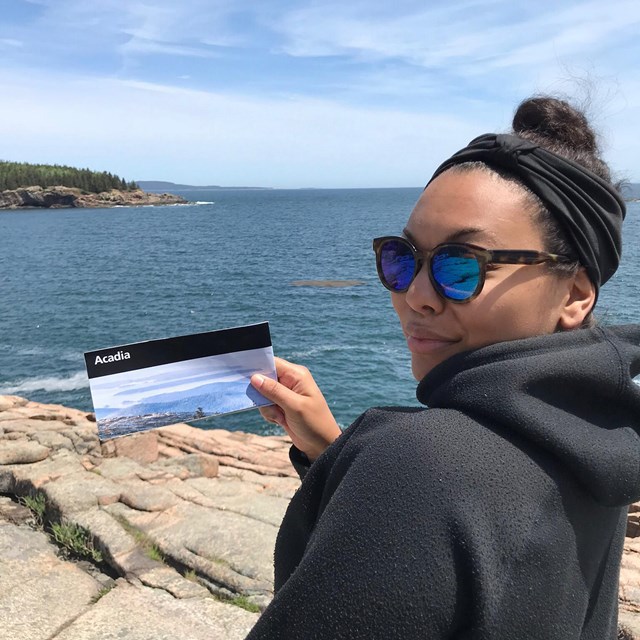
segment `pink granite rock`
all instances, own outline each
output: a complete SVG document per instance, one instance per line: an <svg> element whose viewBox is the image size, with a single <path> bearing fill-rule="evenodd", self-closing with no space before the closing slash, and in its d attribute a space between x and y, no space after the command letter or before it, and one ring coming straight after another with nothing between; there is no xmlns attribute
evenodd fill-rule
<svg viewBox="0 0 640 640"><path fill-rule="evenodd" d="M113 439L102 444L102 453L104 457L117 457L124 456L143 464L152 463L158 459L158 440L155 432L151 431L140 433Z"/></svg>

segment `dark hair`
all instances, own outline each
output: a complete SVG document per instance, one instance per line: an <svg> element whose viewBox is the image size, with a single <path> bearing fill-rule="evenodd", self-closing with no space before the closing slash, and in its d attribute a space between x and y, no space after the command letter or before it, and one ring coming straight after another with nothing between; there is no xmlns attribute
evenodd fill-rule
<svg viewBox="0 0 640 640"><path fill-rule="evenodd" d="M515 135L533 142L557 154L568 158L585 167L611 184L611 175L608 167L601 157L596 135L583 112L563 100L550 97L536 97L525 100L519 105L513 118L512 127Z"/></svg>
<svg viewBox="0 0 640 640"><path fill-rule="evenodd" d="M607 182L612 184L610 169L602 159L596 135L583 112L563 99L544 96L526 99L517 107L512 124L513 133L559 155L570 159L586 168ZM536 221L540 224L543 232L543 240L546 251L575 257L576 253L560 224L537 197L527 189L527 197L535 206ZM575 262L568 265L558 265L553 269L568 276L576 273L581 266L577 258ZM584 320L581 326L590 327L596 325L591 310Z"/></svg>
<svg viewBox="0 0 640 640"><path fill-rule="evenodd" d="M585 167L612 185L611 172L601 157L596 135L583 112L562 99L544 96L525 99L517 108L512 123L512 134L530 141L556 154L569 159ZM562 276L570 276L576 274L581 267L576 251L568 239L561 225L539 198L516 177L504 170L490 167L478 161L456 165L450 169L464 171L480 169L495 174L516 185L524 192L527 203L531 206L536 223L542 228L544 251L571 257L576 261L566 264L549 263L548 268ZM582 323L582 327L591 327L596 325L591 310Z"/></svg>

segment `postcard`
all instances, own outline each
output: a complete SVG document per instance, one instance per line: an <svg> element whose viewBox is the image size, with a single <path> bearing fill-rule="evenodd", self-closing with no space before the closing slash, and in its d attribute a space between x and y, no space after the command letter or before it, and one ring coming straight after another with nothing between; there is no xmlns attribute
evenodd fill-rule
<svg viewBox="0 0 640 640"><path fill-rule="evenodd" d="M250 377L257 373L277 380L268 322L202 333L124 345L84 353L100 441L181 422L197 420L211 416L240 411L271 404L250 385Z"/></svg>

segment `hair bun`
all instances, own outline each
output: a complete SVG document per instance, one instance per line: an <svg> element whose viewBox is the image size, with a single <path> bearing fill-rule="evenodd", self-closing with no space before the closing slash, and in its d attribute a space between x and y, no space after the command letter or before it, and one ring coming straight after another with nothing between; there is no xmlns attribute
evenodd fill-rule
<svg viewBox="0 0 640 640"><path fill-rule="evenodd" d="M565 149L580 153L584 153L596 155L598 151L596 137L583 113L573 107L566 101L549 97L539 97L525 100L519 106L515 113L512 126L515 134L551 149Z"/></svg>

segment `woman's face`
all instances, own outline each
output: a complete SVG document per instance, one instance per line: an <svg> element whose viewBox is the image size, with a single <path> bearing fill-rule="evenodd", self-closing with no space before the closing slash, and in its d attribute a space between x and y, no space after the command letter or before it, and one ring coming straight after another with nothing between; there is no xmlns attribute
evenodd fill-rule
<svg viewBox="0 0 640 640"><path fill-rule="evenodd" d="M465 304L455 304L440 297L433 288L425 265L405 293L392 293L392 303L399 317L412 357L412 372L418 381L435 366L455 353L499 342L555 332L559 325L562 311L569 297L569 279L553 275L545 265L497 265L488 267L483 290L476 298ZM488 249L524 249L544 251L542 235L525 203L525 196L517 187L496 175L473 170L465 172L445 172L432 182L419 199L403 232L419 250L429 250L442 243L451 242L469 243Z"/></svg>

